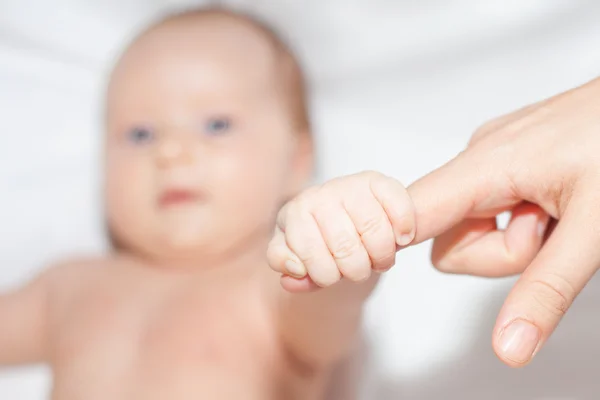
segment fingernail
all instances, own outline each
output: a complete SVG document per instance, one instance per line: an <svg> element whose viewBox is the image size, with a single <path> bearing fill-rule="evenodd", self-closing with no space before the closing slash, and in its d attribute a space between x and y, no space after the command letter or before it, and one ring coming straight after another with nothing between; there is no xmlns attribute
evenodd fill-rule
<svg viewBox="0 0 600 400"><path fill-rule="evenodd" d="M509 360L518 363L526 363L531 359L539 343L541 334L539 328L526 321L518 319L514 321L503 330L500 339L500 350L503 356Z"/></svg>
<svg viewBox="0 0 600 400"><path fill-rule="evenodd" d="M543 237L544 236L550 219L549 216L546 218L544 218L538 222L537 231L539 237Z"/></svg>
<svg viewBox="0 0 600 400"><path fill-rule="evenodd" d="M306 276L307 272L304 266L301 264L291 260L287 260L285 263L286 272L291 276L297 278L302 278Z"/></svg>
<svg viewBox="0 0 600 400"><path fill-rule="evenodd" d="M406 246L410 244L414 239L415 235L413 230L413 232L400 234L397 239L397 244L400 246Z"/></svg>

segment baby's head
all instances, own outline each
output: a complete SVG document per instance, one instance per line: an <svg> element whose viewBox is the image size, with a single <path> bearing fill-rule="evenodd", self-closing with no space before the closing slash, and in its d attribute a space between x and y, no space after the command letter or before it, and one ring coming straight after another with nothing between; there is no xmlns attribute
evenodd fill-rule
<svg viewBox="0 0 600 400"><path fill-rule="evenodd" d="M229 11L208 9L191 11L169 17L152 26L136 38L119 60L112 74L107 94L106 183L106 213L111 239L120 247L157 260L190 260L223 254L241 246L257 244L271 234L275 215L281 205L303 187L310 175L312 154L309 120L305 102L304 81L300 67L294 55L270 29L251 18Z"/></svg>

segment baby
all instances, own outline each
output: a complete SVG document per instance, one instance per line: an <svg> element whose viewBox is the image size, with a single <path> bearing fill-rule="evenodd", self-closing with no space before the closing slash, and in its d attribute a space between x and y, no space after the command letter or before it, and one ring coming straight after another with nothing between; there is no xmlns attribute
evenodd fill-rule
<svg viewBox="0 0 600 400"><path fill-rule="evenodd" d="M115 66L107 92L106 117L105 201L108 226L116 253L102 259L79 259L53 266L23 288L0 296L0 365L46 362L53 368L53 400L184 399L323 399L335 367L352 352L360 330L362 305L376 284L378 273L392 267L397 249L411 242L415 229L413 205L400 183L376 173L364 173L335 180L300 193L311 175L312 141L304 94L302 72L291 51L265 26L248 17L219 9L202 9L171 16L151 26L134 40Z"/></svg>

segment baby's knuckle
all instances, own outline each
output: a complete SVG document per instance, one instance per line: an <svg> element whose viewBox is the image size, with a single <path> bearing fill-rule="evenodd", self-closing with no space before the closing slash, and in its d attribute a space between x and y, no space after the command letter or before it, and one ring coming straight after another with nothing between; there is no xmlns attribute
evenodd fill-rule
<svg viewBox="0 0 600 400"><path fill-rule="evenodd" d="M378 216L366 216L358 228L361 236L370 236L375 235L383 231L384 225L385 227L385 222Z"/></svg>
<svg viewBox="0 0 600 400"><path fill-rule="evenodd" d="M309 216L313 214L316 208L315 203L313 198L309 197L299 197L296 201L292 208L290 206L290 213L288 217L290 219L296 218L298 220L306 220L307 216Z"/></svg>
<svg viewBox="0 0 600 400"><path fill-rule="evenodd" d="M333 257L337 260L341 260L349 258L356 254L359 249L359 243L357 239L352 237L349 235L341 235L333 240L332 249L331 249Z"/></svg>
<svg viewBox="0 0 600 400"><path fill-rule="evenodd" d="M304 243L302 247L301 251L296 251L296 254L299 260L305 265L309 266L315 264L319 256L319 252L316 246L309 243Z"/></svg>

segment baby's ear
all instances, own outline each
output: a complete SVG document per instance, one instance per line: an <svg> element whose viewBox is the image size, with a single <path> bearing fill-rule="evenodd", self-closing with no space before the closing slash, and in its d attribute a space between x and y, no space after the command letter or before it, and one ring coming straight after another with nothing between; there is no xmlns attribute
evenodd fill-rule
<svg viewBox="0 0 600 400"><path fill-rule="evenodd" d="M288 194L289 197L294 197L308 185L312 177L314 166L314 145L313 138L310 132L298 132L293 153L291 169L292 175L288 189L289 193Z"/></svg>

